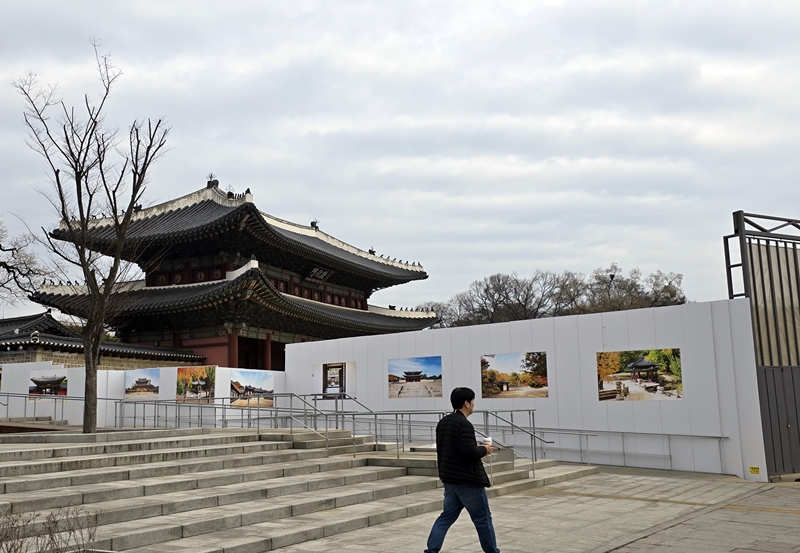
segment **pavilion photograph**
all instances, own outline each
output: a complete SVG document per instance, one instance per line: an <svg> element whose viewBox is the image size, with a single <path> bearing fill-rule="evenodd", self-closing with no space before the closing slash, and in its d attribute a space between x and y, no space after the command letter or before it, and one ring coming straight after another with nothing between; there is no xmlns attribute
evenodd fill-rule
<svg viewBox="0 0 800 553"><path fill-rule="evenodd" d="M67 395L67 375L32 375L30 379L32 383L29 388L29 395Z"/></svg>
<svg viewBox="0 0 800 553"><path fill-rule="evenodd" d="M273 398L269 395L274 392L274 378L272 374L267 372L255 370L241 370L235 369L231 371L231 406L244 408L251 407L272 407L274 402Z"/></svg>
<svg viewBox="0 0 800 553"><path fill-rule="evenodd" d="M675 348L667 349L619 351L615 352L597 352L598 399L602 400L679 400L683 398L681 359L680 349Z"/></svg>
<svg viewBox="0 0 800 553"><path fill-rule="evenodd" d="M159 391L160 369L137 369L133 370L125 371L125 399L140 400L158 400Z"/></svg>

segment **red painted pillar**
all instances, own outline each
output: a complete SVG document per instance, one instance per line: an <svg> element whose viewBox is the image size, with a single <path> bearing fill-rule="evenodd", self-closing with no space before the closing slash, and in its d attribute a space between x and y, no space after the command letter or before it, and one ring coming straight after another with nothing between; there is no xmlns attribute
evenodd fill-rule
<svg viewBox="0 0 800 553"><path fill-rule="evenodd" d="M232 368L238 368L239 357L238 346L238 329L234 327L228 337L228 366Z"/></svg>

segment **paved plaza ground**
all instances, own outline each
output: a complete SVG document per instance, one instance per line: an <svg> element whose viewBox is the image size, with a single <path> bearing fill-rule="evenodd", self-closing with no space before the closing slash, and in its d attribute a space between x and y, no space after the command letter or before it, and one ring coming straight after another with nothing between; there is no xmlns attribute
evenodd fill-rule
<svg viewBox="0 0 800 553"><path fill-rule="evenodd" d="M600 474L490 500L498 536L498 545L503 553L574 552L604 553L609 552L701 553L800 552L800 483L758 484L718 475L604 467ZM423 552L428 533L437 513L430 513L277 550L285 553L406 552ZM443 552L480 553L481 549L468 516L464 513L448 534Z"/></svg>
<svg viewBox="0 0 800 553"><path fill-rule="evenodd" d="M389 383L389 390L388 394L389 398L417 398L442 397L442 380L424 380L420 382L395 382Z"/></svg>

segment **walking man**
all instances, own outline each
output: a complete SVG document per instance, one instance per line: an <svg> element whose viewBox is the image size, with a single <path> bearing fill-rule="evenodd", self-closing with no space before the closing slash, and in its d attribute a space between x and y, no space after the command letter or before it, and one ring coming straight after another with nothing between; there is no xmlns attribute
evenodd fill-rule
<svg viewBox="0 0 800 553"><path fill-rule="evenodd" d="M493 448L492 444L477 446L474 428L467 418L474 410L475 392L469 388L459 387L452 391L450 399L454 412L444 417L438 424L436 430L437 453L439 477L444 484L444 495L443 510L431 529L425 553L440 553L447 531L460 515L462 509L466 508L477 531L482 549L486 553L499 553L497 545L485 488L491 486L480 458L492 453Z"/></svg>

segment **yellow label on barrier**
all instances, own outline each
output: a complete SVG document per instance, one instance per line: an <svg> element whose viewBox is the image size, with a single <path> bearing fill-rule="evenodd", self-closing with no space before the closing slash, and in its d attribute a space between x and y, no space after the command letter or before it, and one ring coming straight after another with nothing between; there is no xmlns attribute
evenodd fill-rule
<svg viewBox="0 0 800 553"><path fill-rule="evenodd" d="M750 473L756 475L760 474L760 468L755 466L750 466L749 469Z"/></svg>

